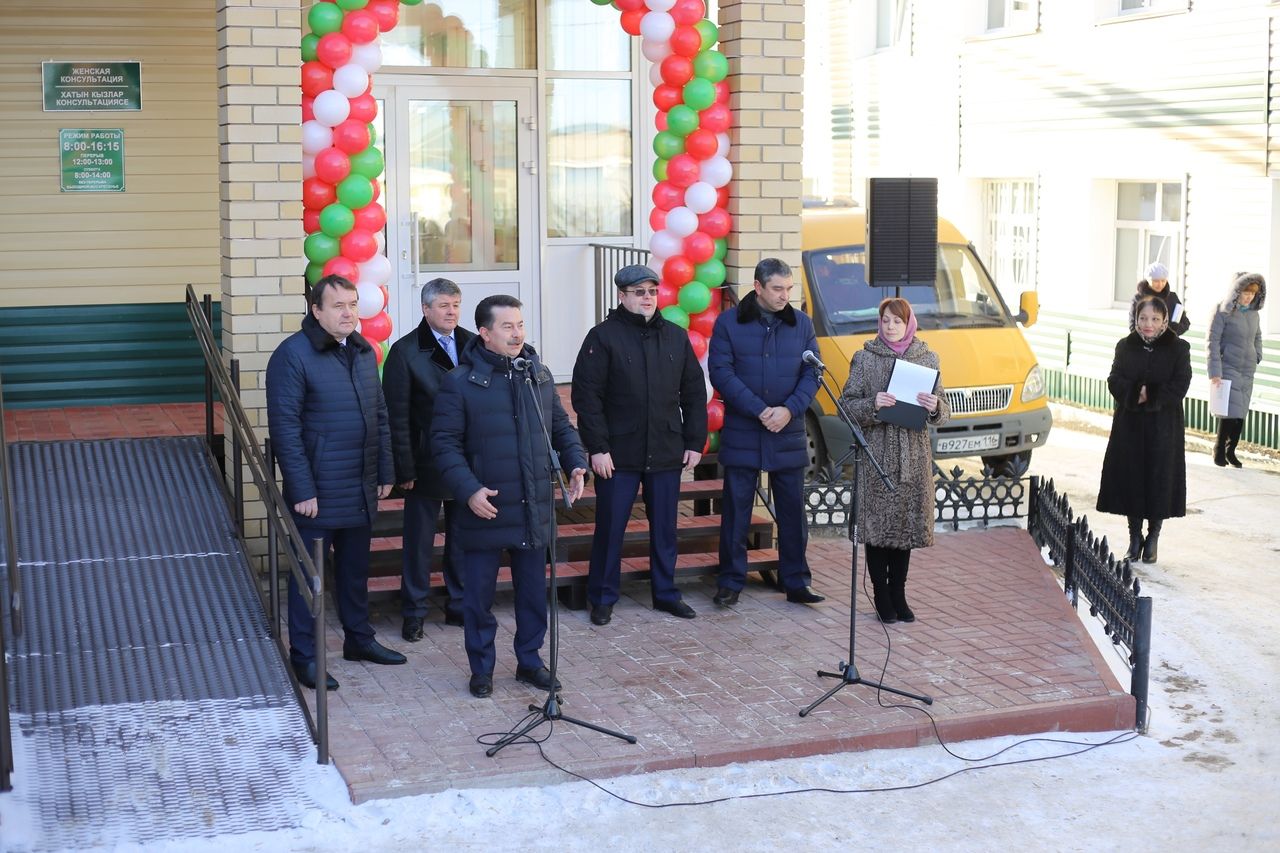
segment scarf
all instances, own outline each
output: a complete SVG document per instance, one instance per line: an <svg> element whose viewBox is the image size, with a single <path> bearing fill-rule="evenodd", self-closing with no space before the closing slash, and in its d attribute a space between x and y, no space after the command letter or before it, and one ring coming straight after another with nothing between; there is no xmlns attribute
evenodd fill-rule
<svg viewBox="0 0 1280 853"><path fill-rule="evenodd" d="M881 341L895 353L900 356L904 354L914 340L914 336L918 326L913 309L907 321L905 333L900 341L892 342L888 340L878 330L877 335Z"/></svg>

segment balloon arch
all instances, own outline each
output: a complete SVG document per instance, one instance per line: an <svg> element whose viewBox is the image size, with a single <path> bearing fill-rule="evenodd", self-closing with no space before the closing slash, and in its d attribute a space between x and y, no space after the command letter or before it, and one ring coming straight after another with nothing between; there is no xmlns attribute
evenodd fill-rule
<svg viewBox="0 0 1280 853"><path fill-rule="evenodd" d="M724 259L732 220L727 210L732 169L728 158L731 117L726 57L715 48L719 30L706 16L705 0L590 0L597 5L617 8L623 30L641 38L641 52L650 62L656 118L653 206L649 219L654 233L649 244L654 265L660 265L659 305L664 318L686 329L705 374L707 346L721 305L717 295L726 278ZM328 0L314 4L307 13L308 32L301 42L304 249L307 281L313 283L324 275L339 274L357 283L361 334L372 342L380 365L389 348L393 326L387 311L392 270L381 241L387 213L379 201L384 159L375 142L376 102L372 94L372 76L383 63L379 36L397 26L400 5L417 6L424 0ZM723 402L710 398L708 450L718 449L718 432L723 422Z"/></svg>

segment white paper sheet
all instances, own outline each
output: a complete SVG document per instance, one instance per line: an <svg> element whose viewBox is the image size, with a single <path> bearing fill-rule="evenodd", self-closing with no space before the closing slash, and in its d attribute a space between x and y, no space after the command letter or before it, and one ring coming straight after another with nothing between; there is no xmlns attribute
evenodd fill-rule
<svg viewBox="0 0 1280 853"><path fill-rule="evenodd" d="M938 370L899 359L895 363L887 391L898 401L917 405L917 394L921 392L932 393L938 377Z"/></svg>
<svg viewBox="0 0 1280 853"><path fill-rule="evenodd" d="M1229 405L1231 380L1223 378L1217 386L1210 385L1209 400L1209 409L1211 415L1219 417L1227 417Z"/></svg>
<svg viewBox="0 0 1280 853"><path fill-rule="evenodd" d="M1175 323L1179 322L1183 314L1183 305L1179 302L1174 308L1170 322Z"/></svg>

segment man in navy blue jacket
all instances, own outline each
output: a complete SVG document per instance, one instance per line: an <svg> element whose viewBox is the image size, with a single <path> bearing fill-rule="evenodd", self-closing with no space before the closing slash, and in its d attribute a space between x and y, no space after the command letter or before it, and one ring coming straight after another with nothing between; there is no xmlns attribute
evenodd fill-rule
<svg viewBox="0 0 1280 853"><path fill-rule="evenodd" d="M569 501L581 496L587 464L586 454L558 396L551 373L525 341L520 301L506 294L482 298L474 312L478 335L463 348L459 366L444 377L435 404L431 435L442 480L460 506L454 531L464 555L464 642L471 668L470 692L479 699L491 695L497 623L491 611L502 550L509 552L515 599L517 680L546 691L554 682L540 655L547 628L546 572L551 525L555 523L552 489L552 459L542 427L544 422L562 469L569 472Z"/></svg>
<svg viewBox="0 0 1280 853"><path fill-rule="evenodd" d="M270 437L283 477L283 493L305 544L322 538L325 551L333 547L338 613L345 632L344 659L401 665L407 658L379 644L368 618L367 584L372 523L377 511L377 499L388 496L394 477L387 413L372 346L356 330L358 297L354 283L333 274L320 279L311 290L311 312L302 320L302 327L276 348L267 365L266 386ZM316 686L314 621L290 573L289 612L290 658L299 682L310 689ZM338 689L338 682L329 676L327 689Z"/></svg>
<svg viewBox="0 0 1280 853"><path fill-rule="evenodd" d="M807 530L803 505L803 473L808 460L804 416L820 385L818 376L802 359L805 350L818 351L812 319L788 303L794 284L791 268L781 260L770 258L760 261L754 272L754 292L745 296L735 310L723 313L716 320L709 348L708 366L711 381L725 402L725 420L720 435L719 460L725 471L722 522L720 531L718 590L712 601L720 607L736 604L746 579L746 540L759 472L767 470L777 518L780 581L790 602L812 604L825 599L810 588L811 576L806 558Z"/></svg>

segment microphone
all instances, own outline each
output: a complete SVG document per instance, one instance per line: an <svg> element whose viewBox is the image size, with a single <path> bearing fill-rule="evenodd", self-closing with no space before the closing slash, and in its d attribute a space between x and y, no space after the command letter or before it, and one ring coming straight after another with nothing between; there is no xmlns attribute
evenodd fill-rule
<svg viewBox="0 0 1280 853"><path fill-rule="evenodd" d="M532 366L531 360L521 357L515 357L510 363L513 370L520 371L528 371Z"/></svg>
<svg viewBox="0 0 1280 853"><path fill-rule="evenodd" d="M824 364L812 350L805 350L802 354L802 361L816 368L820 371L826 371L826 368Z"/></svg>

